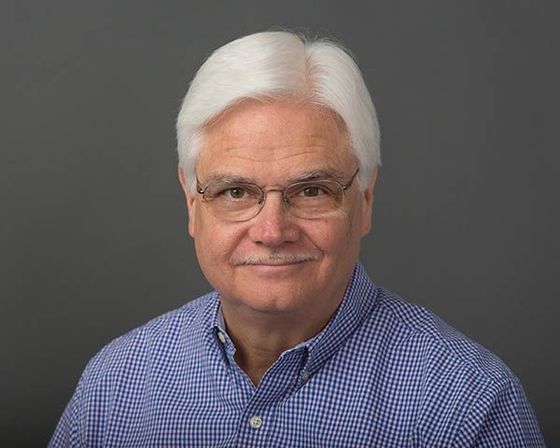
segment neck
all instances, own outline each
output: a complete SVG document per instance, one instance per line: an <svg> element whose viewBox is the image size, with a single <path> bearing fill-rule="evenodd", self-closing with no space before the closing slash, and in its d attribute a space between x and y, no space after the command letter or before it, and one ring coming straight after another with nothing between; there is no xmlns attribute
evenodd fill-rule
<svg viewBox="0 0 560 448"><path fill-rule="evenodd" d="M316 315L311 316L309 312L305 313L292 312L288 313L274 312L274 313L251 310L241 305L237 306L226 300L222 300L221 306L228 333L236 347L235 360L239 366L250 378L254 385L258 385L266 372L283 352L314 336L322 330L336 310L340 302L339 300L332 308L325 307Z"/></svg>

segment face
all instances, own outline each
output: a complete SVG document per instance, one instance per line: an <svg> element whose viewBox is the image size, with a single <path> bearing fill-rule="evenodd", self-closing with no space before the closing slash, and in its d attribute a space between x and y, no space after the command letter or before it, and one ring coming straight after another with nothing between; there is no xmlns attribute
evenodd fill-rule
<svg viewBox="0 0 560 448"><path fill-rule="evenodd" d="M375 176L365 191L360 190L356 181L346 191L342 208L320 219L304 219L293 216L284 206L279 193L269 193L260 214L244 222L226 222L210 213L208 205L198 193L189 194L181 168L179 175L186 194L189 214L189 233L194 239L198 260L207 279L220 294L223 303L256 311L275 313L304 313L311 316L318 309L338 307L358 258L360 241L370 228ZM246 101L226 112L205 130L196 176L204 187L210 178L231 176L244 178L266 189L283 187L308 172L318 170L340 173L340 183L347 183L357 168L357 163L349 148L348 139L343 126L332 113L316 106L285 102L261 103Z"/></svg>

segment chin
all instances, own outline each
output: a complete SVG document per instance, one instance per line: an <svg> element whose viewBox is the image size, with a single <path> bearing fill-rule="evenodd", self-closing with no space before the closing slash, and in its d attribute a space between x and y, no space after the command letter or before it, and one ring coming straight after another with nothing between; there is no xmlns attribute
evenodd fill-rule
<svg viewBox="0 0 560 448"><path fill-rule="evenodd" d="M271 284L267 282L256 282L249 287L243 288L236 290L232 296L236 302L253 310L265 313L288 313L298 311L307 305L310 301L309 290L294 286L293 282L286 284L279 283Z"/></svg>

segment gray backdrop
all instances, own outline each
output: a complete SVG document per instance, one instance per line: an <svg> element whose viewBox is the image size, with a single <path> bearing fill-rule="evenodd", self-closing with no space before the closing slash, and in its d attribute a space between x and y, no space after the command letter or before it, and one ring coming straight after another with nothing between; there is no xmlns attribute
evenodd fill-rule
<svg viewBox="0 0 560 448"><path fill-rule="evenodd" d="M180 101L196 68L214 48L236 37L277 25L337 36L355 52L380 113L384 165L378 185L373 234L366 239L362 259L374 281L431 310L502 357L520 377L539 418L549 445L559 442L557 320L559 203L558 199L559 9L557 2L511 0L337 1L205 1L3 1L0 10L1 85L0 206L1 299L0 334L2 342L0 428L1 446L41 446L47 442L87 360L107 342L130 329L207 291L186 232L186 213L176 175L174 121Z"/></svg>

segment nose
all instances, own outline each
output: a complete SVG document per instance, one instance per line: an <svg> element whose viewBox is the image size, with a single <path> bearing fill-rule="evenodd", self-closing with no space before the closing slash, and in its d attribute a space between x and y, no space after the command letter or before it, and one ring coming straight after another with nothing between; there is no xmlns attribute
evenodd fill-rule
<svg viewBox="0 0 560 448"><path fill-rule="evenodd" d="M264 245L268 247L278 247L283 244L298 241L300 234L300 230L296 224L291 214L285 206L280 192L276 191L268 191L264 205L258 215L251 220L248 234L251 240L255 243Z"/></svg>

